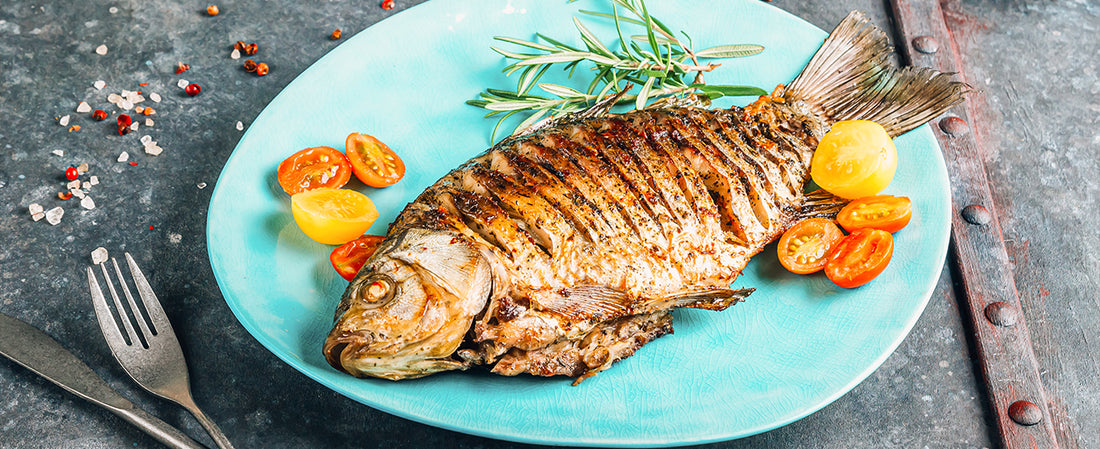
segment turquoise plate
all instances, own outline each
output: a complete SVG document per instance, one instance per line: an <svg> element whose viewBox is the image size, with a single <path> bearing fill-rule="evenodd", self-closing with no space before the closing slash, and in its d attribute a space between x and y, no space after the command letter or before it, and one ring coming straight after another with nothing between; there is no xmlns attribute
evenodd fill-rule
<svg viewBox="0 0 1100 449"><path fill-rule="evenodd" d="M289 212L289 200L274 179L278 162L301 148L323 145L342 148L345 135L356 130L376 135L402 155L410 171L400 184L379 191L352 184L373 198L383 215L369 232L381 233L408 201L455 166L486 149L494 121L464 102L488 86L509 87L515 82L502 76L503 58L489 50L494 35L532 38L535 31L577 43L571 19L580 9L609 11L608 1L433 0L370 27L328 53L283 90L253 122L223 169L209 208L207 233L210 260L224 298L241 323L258 341L291 366L333 390L379 410L427 424L466 433L521 442L599 446L666 446L718 441L760 433L800 419L840 397L876 369L902 341L923 310L941 272L949 235L949 194L945 165L931 131L925 126L897 139L899 170L887 193L909 195L916 209L910 226L897 233L893 263L875 282L854 290L839 289L821 275L797 276L784 272L770 247L753 261L734 285L758 288L748 301L721 313L689 310L675 312L676 333L649 344L632 357L575 387L565 378L501 377L477 371L448 373L402 382L354 378L328 367L320 351L345 283L328 265L329 246L314 243L298 230ZM764 44L765 53L727 62L706 78L711 84L747 84L771 88L794 78L827 34L789 14L758 1L689 2L649 0L650 11L673 29L688 31L698 47L743 42ZM613 24L597 17L583 20L599 36L615 36Z"/></svg>

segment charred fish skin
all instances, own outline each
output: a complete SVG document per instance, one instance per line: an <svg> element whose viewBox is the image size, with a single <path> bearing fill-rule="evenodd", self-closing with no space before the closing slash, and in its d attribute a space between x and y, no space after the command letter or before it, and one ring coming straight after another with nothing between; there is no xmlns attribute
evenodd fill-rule
<svg viewBox="0 0 1100 449"><path fill-rule="evenodd" d="M409 204L391 225L386 240L345 291L323 351L331 366L356 376L399 380L481 365L501 375L572 376L578 381L606 369L656 338L671 333L673 308L722 310L746 298L752 290L728 288L751 258L801 217L835 214L839 201L823 192L804 193L814 147L833 121L869 118L883 124L893 137L916 127L960 102L966 85L931 70L890 67L887 37L858 12L841 21L796 80L744 108L718 109L669 105L622 114L583 113L542 124L538 129L506 139L446 175Z"/></svg>

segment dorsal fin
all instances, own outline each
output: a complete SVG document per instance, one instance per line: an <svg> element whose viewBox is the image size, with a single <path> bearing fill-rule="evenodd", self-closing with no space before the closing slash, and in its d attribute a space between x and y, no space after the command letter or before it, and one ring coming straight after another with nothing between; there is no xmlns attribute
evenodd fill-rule
<svg viewBox="0 0 1100 449"><path fill-rule="evenodd" d="M946 111L962 101L968 85L952 79L952 74L942 73L929 68L906 67L899 70L889 59L893 51L884 32L875 26L860 11L853 11L836 27L797 78L787 85L781 96L789 102L802 101L815 112L831 121L850 120L872 120L884 126L889 134L895 137L919 126Z"/></svg>

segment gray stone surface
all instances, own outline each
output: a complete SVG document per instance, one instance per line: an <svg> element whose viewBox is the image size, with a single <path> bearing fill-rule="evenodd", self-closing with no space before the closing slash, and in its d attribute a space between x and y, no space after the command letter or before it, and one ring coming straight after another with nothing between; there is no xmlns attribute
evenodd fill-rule
<svg viewBox="0 0 1100 449"><path fill-rule="evenodd" d="M51 334L133 402L209 445L211 441L184 410L153 397L131 383L110 354L95 323L82 271L95 247L132 252L152 276L186 351L197 401L240 448L458 447L489 448L521 446L438 429L391 416L335 394L279 361L242 329L223 301L208 264L204 230L207 204L218 174L242 133L233 126L240 120L246 126L287 83L337 44L326 37L337 26L348 36L417 2L400 0L393 11L382 10L376 2L237 2L220 4L221 15L211 18L202 12L206 4L132 1L76 3L8 0L0 7L0 309ZM947 2L970 80L996 113L982 137L997 143L986 159L995 187L1005 237L1015 258L1018 285L1048 387L1064 420L1081 434L1075 445L1095 448L1100 391L1096 384L1097 359L1085 350L1097 340L1098 232L1095 227L1098 165L1097 104L1098 7L1092 2ZM839 400L801 421L754 437L704 446L718 448L993 447L994 431L953 290L951 273L946 269L929 305L910 336L875 373ZM158 447L156 442L114 416L80 400L6 359L0 359L0 448L85 448ZM94 122L73 110L81 100L106 109L105 94L126 89L160 93L154 127L119 137L112 121ZM892 28L887 3L859 0L797 2L782 0L773 3L827 30L851 9L864 9L880 27ZM55 197L64 187L63 168L87 161L102 183L88 191L98 205L93 211ZM246 75L228 55L236 40L260 43L259 59L271 64L272 74L262 78ZM65 207L65 216L58 226L30 220L29 203ZM149 133L166 151L155 158L143 154L139 137ZM191 99L175 86L180 77L203 85L203 94ZM67 114L83 129L69 134L54 119ZM192 70L176 76L176 61L189 62ZM115 162L124 150L138 166ZM91 86L99 78L108 83L102 92ZM100 43L108 46L107 56L93 52Z"/></svg>

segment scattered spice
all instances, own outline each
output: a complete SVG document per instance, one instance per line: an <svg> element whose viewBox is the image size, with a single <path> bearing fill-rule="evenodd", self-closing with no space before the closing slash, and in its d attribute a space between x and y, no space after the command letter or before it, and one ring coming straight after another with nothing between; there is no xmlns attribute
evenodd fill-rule
<svg viewBox="0 0 1100 449"><path fill-rule="evenodd" d="M155 229L154 228L154 226L153 225L149 225L148 229L149 228L151 230Z"/></svg>
<svg viewBox="0 0 1100 449"><path fill-rule="evenodd" d="M138 164L137 162L133 161L129 162L129 165L132 166L137 166Z"/></svg>
<svg viewBox="0 0 1100 449"><path fill-rule="evenodd" d="M70 166L65 171L65 176L67 180L71 181L75 180L80 176L76 167Z"/></svg>
<svg viewBox="0 0 1100 449"><path fill-rule="evenodd" d="M234 45L234 49L235 49L242 52L245 50L246 44L242 41L237 41Z"/></svg>
<svg viewBox="0 0 1100 449"><path fill-rule="evenodd" d="M252 73L256 71L257 63L251 59L247 59L243 64L243 67L246 72Z"/></svg>
<svg viewBox="0 0 1100 449"><path fill-rule="evenodd" d="M142 114L147 116L156 114L156 112L153 108L149 107L145 107L141 112Z"/></svg>
<svg viewBox="0 0 1100 449"><path fill-rule="evenodd" d="M80 131L81 127L80 125L73 125L68 130L68 132Z"/></svg>
<svg viewBox="0 0 1100 449"><path fill-rule="evenodd" d="M90 112L91 108L89 104L85 102L81 101L77 106L75 111L79 113L83 113Z"/></svg>
<svg viewBox="0 0 1100 449"><path fill-rule="evenodd" d="M97 121L101 121L106 119L107 118L107 114L104 110L98 109L92 113L92 118Z"/></svg>
<svg viewBox="0 0 1100 449"><path fill-rule="evenodd" d="M99 45L95 50L95 54L96 53L100 55L106 55L108 51L108 47L104 44Z"/></svg>
<svg viewBox="0 0 1100 449"><path fill-rule="evenodd" d="M331 41L332 40L338 40L341 38L342 34L341 30L338 28L334 30L330 36Z"/></svg>
<svg viewBox="0 0 1100 449"><path fill-rule="evenodd" d="M259 76L264 76L268 74L269 72L269 68L267 64L262 62L258 63L255 70L255 74Z"/></svg>
<svg viewBox="0 0 1100 449"><path fill-rule="evenodd" d="M139 83L139 86L143 87L148 85L150 83L146 82L141 82L143 83Z"/></svg>
<svg viewBox="0 0 1100 449"><path fill-rule="evenodd" d="M258 45L255 43L251 43L246 46L245 47L242 51L245 55L255 55L258 51Z"/></svg>
<svg viewBox="0 0 1100 449"><path fill-rule="evenodd" d="M174 73L179 74L190 69L190 65L185 63L179 62L177 64L176 72Z"/></svg>
<svg viewBox="0 0 1100 449"><path fill-rule="evenodd" d="M381 4L382 9L386 10L390 10L394 8L395 4L394 0L383 0Z"/></svg>
<svg viewBox="0 0 1100 449"><path fill-rule="evenodd" d="M206 13L210 16L216 16L220 13L218 6L216 5L209 5L206 9Z"/></svg>
<svg viewBox="0 0 1100 449"><path fill-rule="evenodd" d="M189 96L193 97L201 93L201 86L195 83L191 83L184 87L185 93Z"/></svg>
<svg viewBox="0 0 1100 449"><path fill-rule="evenodd" d="M59 199L64 200L68 200L72 198L73 194L70 192L58 192L57 195Z"/></svg>

